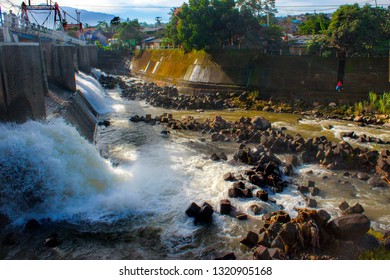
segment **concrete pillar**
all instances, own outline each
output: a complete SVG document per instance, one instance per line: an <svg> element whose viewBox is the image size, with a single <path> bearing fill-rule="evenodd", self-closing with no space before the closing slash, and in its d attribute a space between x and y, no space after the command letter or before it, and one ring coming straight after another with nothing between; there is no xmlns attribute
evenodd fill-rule
<svg viewBox="0 0 390 280"><path fill-rule="evenodd" d="M91 72L91 68L90 59L87 46L79 46L77 49L77 53L78 69L84 72L89 73Z"/></svg>
<svg viewBox="0 0 390 280"><path fill-rule="evenodd" d="M78 69L84 72L89 73L91 72L91 67L97 67L97 55L98 57L97 51L97 47L95 46L79 46L77 50L77 55Z"/></svg>
<svg viewBox="0 0 390 280"><path fill-rule="evenodd" d="M5 109L6 112L0 115L1 120L10 121L23 122L30 118L35 120L44 119L46 115L44 96L47 90L47 81L44 76L44 67L42 63L41 51L38 43L15 43L11 44L0 44L0 66L1 70L0 97L0 111Z"/></svg>
<svg viewBox="0 0 390 280"><path fill-rule="evenodd" d="M76 85L74 63L74 58L76 49L72 46L54 45L52 47L52 70L48 76L49 81L55 83L59 86L67 90L74 92L76 91Z"/></svg>

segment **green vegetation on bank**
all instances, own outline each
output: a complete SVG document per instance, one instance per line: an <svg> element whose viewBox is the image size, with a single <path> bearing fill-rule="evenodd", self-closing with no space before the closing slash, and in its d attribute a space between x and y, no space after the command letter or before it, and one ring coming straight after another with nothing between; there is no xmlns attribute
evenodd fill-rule
<svg viewBox="0 0 390 280"><path fill-rule="evenodd" d="M291 22L276 25L275 15L276 11L273 1L243 0L238 1L230 0L192 0L177 8L173 8L170 21L166 27L163 44L168 45L182 46L185 50L216 49L226 46L230 47L251 48L255 47L271 51L287 47L282 36L289 32L287 27ZM334 48L349 56L354 55L388 55L390 35L390 15L387 10L381 7L375 7L368 5L361 7L357 4L341 6L332 16L331 20L327 15L323 14L306 15L306 20L299 25L298 33L302 35L320 35L308 44L309 52L314 53L320 51L325 54ZM268 14L268 18L263 15Z"/></svg>

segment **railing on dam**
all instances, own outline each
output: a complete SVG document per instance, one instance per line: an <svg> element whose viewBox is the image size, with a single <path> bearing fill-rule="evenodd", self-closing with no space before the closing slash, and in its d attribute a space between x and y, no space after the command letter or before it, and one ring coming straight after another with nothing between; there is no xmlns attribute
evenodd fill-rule
<svg viewBox="0 0 390 280"><path fill-rule="evenodd" d="M2 28L3 38L4 42L12 42L16 39L11 35L15 35L19 38L24 39L29 39L35 41L39 41L40 39L44 39L49 40L53 42L65 44L80 45L86 45L86 41L75 38L68 35L62 30L53 30L27 21L22 18L12 14L2 13L4 14L0 14L0 28ZM9 32L10 36L6 36L7 32Z"/></svg>

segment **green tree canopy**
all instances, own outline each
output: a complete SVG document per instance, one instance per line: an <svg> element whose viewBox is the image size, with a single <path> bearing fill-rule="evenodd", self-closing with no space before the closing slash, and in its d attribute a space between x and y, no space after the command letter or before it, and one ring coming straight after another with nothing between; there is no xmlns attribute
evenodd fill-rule
<svg viewBox="0 0 390 280"><path fill-rule="evenodd" d="M388 52L388 43L390 39L390 17L388 11L381 7L373 7L369 5L361 7L357 4L352 5L342 5L333 15L332 20L329 26L328 34L330 39L331 45L350 55L355 54L367 53L376 54L383 54Z"/></svg>
<svg viewBox="0 0 390 280"><path fill-rule="evenodd" d="M118 33L114 36L116 37L124 44L130 45L134 45L140 42L142 38L141 35L141 30L140 32L141 27L137 19L133 20L131 20L124 22L122 22L118 28Z"/></svg>
<svg viewBox="0 0 390 280"><path fill-rule="evenodd" d="M172 9L170 23L166 26L164 43L178 45L182 45L186 50L197 49L203 49L220 47L223 45L230 45L237 44L242 39L247 42L251 42L258 45L268 33L273 36L276 34L269 32L267 33L264 27L260 26L259 22L250 10L246 9L237 10L235 0L189 0L189 3L184 3L181 7Z"/></svg>
<svg viewBox="0 0 390 280"><path fill-rule="evenodd" d="M328 16L322 13L318 14L308 14L306 17L306 21L300 25L299 24L298 33L302 35L311 35L322 34L326 33L330 23L330 20Z"/></svg>

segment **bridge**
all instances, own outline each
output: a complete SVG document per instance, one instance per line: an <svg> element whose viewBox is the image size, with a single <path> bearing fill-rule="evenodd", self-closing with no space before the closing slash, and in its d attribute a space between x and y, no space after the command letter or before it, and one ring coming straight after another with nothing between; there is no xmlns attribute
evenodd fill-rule
<svg viewBox="0 0 390 280"><path fill-rule="evenodd" d="M83 46L87 44L85 40L81 40L71 36L67 35L65 31L61 30L53 30L37 24L32 23L14 14L6 13L0 14L0 42L8 43L29 42L43 42L41 41L51 42L57 44L62 44Z"/></svg>

